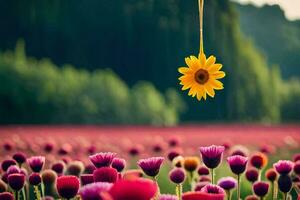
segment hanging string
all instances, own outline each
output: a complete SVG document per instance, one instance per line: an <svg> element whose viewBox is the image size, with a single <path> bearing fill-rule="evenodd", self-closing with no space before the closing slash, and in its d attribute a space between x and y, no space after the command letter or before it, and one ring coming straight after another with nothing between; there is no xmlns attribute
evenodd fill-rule
<svg viewBox="0 0 300 200"><path fill-rule="evenodd" d="M199 6L199 14L200 30L200 49L199 54L200 54L204 53L203 40L203 12L204 4L204 0L198 0Z"/></svg>

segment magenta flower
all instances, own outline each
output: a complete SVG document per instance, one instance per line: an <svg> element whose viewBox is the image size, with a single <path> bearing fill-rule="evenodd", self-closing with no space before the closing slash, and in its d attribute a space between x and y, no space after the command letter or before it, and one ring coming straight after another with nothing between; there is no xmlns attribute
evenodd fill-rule
<svg viewBox="0 0 300 200"><path fill-rule="evenodd" d="M25 176L22 174L12 174L8 176L8 184L14 191L18 191L22 189L24 187L25 183Z"/></svg>
<svg viewBox="0 0 300 200"><path fill-rule="evenodd" d="M45 163L45 157L41 156L34 156L32 157L27 159L27 163L28 163L32 171L35 172L39 173L42 169Z"/></svg>
<svg viewBox="0 0 300 200"><path fill-rule="evenodd" d="M300 174L300 161L296 161L298 162L295 162L293 169L294 173L299 176Z"/></svg>
<svg viewBox="0 0 300 200"><path fill-rule="evenodd" d="M168 154L168 156L167 156L170 161L172 162L174 158L182 154L182 152L181 151L177 149L175 149L171 150Z"/></svg>
<svg viewBox="0 0 300 200"><path fill-rule="evenodd" d="M110 183L100 182L96 182L98 183L93 183L83 186L79 191L79 195L81 196L82 200L103 200L101 196L101 193L106 192L108 192L112 186L112 184Z"/></svg>
<svg viewBox="0 0 300 200"><path fill-rule="evenodd" d="M225 149L223 146L219 146L211 145L213 146L204 147L200 147L200 151L203 163L208 167L208 168L213 169L217 167L218 167L221 162L223 154L223 153Z"/></svg>
<svg viewBox="0 0 300 200"><path fill-rule="evenodd" d="M114 183L116 182L118 178L118 174L117 170L111 167L103 167L96 169L93 173L94 181L97 182L105 182Z"/></svg>
<svg viewBox="0 0 300 200"><path fill-rule="evenodd" d="M174 183L176 184L180 184L184 182L186 176L185 171L181 168L174 168L174 169L170 171L169 176L170 180Z"/></svg>
<svg viewBox="0 0 300 200"><path fill-rule="evenodd" d="M118 172L122 172L126 165L126 161L124 159L118 158L114 158L112 162L112 167L115 168Z"/></svg>
<svg viewBox="0 0 300 200"><path fill-rule="evenodd" d="M20 152L16 153L12 156L15 161L21 166L22 164L26 162L26 155L24 153Z"/></svg>
<svg viewBox="0 0 300 200"><path fill-rule="evenodd" d="M62 175L64 172L65 167L65 163L63 161L59 161L57 162L52 164L51 169L57 173L57 175Z"/></svg>
<svg viewBox="0 0 300 200"><path fill-rule="evenodd" d="M89 156L90 161L93 163L96 168L107 167L109 167L111 164L116 155L116 153L106 152L100 152L102 153L98 153L91 156Z"/></svg>
<svg viewBox="0 0 300 200"><path fill-rule="evenodd" d="M225 190L229 191L230 190L231 190L237 187L237 180L231 177L225 177L221 178L218 182L218 186L219 186Z"/></svg>
<svg viewBox="0 0 300 200"><path fill-rule="evenodd" d="M3 171L7 171L7 170L10 166L18 164L14 161L16 160L8 159L6 160L5 160L1 163L1 167Z"/></svg>
<svg viewBox="0 0 300 200"><path fill-rule="evenodd" d="M156 177L158 174L161 166L164 160L164 158L162 157L153 157L151 158L143 159L139 160L137 164L138 164L141 169L142 169L145 174L152 177Z"/></svg>
<svg viewBox="0 0 300 200"><path fill-rule="evenodd" d="M273 165L273 166L277 172L281 175L285 175L290 173L292 170L294 166L294 163L292 161L286 160L281 160L279 161Z"/></svg>
<svg viewBox="0 0 300 200"><path fill-rule="evenodd" d="M183 194L182 199L183 200L224 200L225 196L225 194L217 194L201 192L196 191L194 192L187 192Z"/></svg>
<svg viewBox="0 0 300 200"><path fill-rule="evenodd" d="M81 186L82 184L83 186L94 182L94 179L93 174L84 174L80 175Z"/></svg>
<svg viewBox="0 0 300 200"><path fill-rule="evenodd" d="M29 182L30 184L35 186L40 184L42 181L42 179L39 173L32 173L29 177Z"/></svg>
<svg viewBox="0 0 300 200"><path fill-rule="evenodd" d="M263 197L267 195L269 188L269 184L266 182L259 181L259 182L254 183L253 188L254 193L258 196L261 197Z"/></svg>
<svg viewBox="0 0 300 200"><path fill-rule="evenodd" d="M14 196L9 192L2 192L4 193L0 193L0 199L3 200L14 200Z"/></svg>
<svg viewBox="0 0 300 200"><path fill-rule="evenodd" d="M224 189L217 185L209 184L205 186L201 189L201 193L202 192L210 194L224 194L225 196L225 192Z"/></svg>
<svg viewBox="0 0 300 200"><path fill-rule="evenodd" d="M79 179L75 176L62 176L58 178L57 179L56 185L57 191L58 193L61 198L69 199L73 198L77 195L80 185Z"/></svg>
<svg viewBox="0 0 300 200"><path fill-rule="evenodd" d="M255 168L251 168L247 169L247 170L245 174L246 178L249 182L253 183L258 180L259 175L259 171Z"/></svg>
<svg viewBox="0 0 300 200"><path fill-rule="evenodd" d="M205 186L210 184L210 181L203 181L205 182L200 182L196 183L194 190L195 191L201 191L201 189Z"/></svg>
<svg viewBox="0 0 300 200"><path fill-rule="evenodd" d="M21 173L21 171L19 167L15 165L13 165L9 167L6 172L9 176L11 174L16 174Z"/></svg>
<svg viewBox="0 0 300 200"><path fill-rule="evenodd" d="M204 176L209 175L209 169L207 167L203 166L202 166L198 168L198 172L197 170L199 176Z"/></svg>
<svg viewBox="0 0 300 200"><path fill-rule="evenodd" d="M246 166L248 161L248 158L243 156L237 155L233 156L231 156L227 158L227 160L229 164L230 168L233 173L237 175L241 174L246 170Z"/></svg>

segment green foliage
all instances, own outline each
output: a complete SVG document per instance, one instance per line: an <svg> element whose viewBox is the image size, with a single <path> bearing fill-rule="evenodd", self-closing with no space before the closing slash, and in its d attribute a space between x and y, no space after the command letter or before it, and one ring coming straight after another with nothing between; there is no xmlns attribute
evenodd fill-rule
<svg viewBox="0 0 300 200"><path fill-rule="evenodd" d="M23 42L19 42L15 52L7 52L0 54L0 123L98 123L102 124L131 123L162 125L172 125L177 123L179 119L179 114L182 107L180 99L177 94L172 93L173 98L177 98L177 104L167 95L162 95L152 84L145 82L136 84L131 90L113 71L107 69L103 70L97 70L92 73L85 70L79 70L69 65L59 68L50 61L46 59L38 60L26 57Z"/></svg>

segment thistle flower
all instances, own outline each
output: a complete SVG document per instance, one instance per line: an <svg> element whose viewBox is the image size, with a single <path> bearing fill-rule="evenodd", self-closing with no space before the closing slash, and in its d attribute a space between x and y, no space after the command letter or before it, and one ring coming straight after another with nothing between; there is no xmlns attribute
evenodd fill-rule
<svg viewBox="0 0 300 200"><path fill-rule="evenodd" d="M170 171L169 176L170 179L173 183L178 184L182 184L184 181L186 176L185 171L181 168L174 168L174 169Z"/></svg>
<svg viewBox="0 0 300 200"><path fill-rule="evenodd" d="M269 190L269 184L266 182L259 181L253 184L253 191L255 194L256 195L262 198L266 196Z"/></svg>
<svg viewBox="0 0 300 200"><path fill-rule="evenodd" d="M259 200L259 198L257 196L253 195L249 195L244 199L247 200Z"/></svg>
<svg viewBox="0 0 300 200"><path fill-rule="evenodd" d="M14 191L18 191L22 189L24 187L25 183L25 176L22 174L12 174L8 176L8 184Z"/></svg>
<svg viewBox="0 0 300 200"><path fill-rule="evenodd" d="M172 195L168 194L164 194L160 195L161 196L157 199L160 200L179 200L177 196Z"/></svg>
<svg viewBox="0 0 300 200"><path fill-rule="evenodd" d="M107 167L109 167L111 164L116 155L116 153L106 152L100 152L102 153L98 153L91 156L89 156L90 161L93 163L96 168Z"/></svg>
<svg viewBox="0 0 300 200"><path fill-rule="evenodd" d="M204 147L200 147L200 151L203 163L207 166L205 167L207 167L211 169L217 168L221 162L223 154L223 153L225 149L223 146L219 146L211 145L213 146Z"/></svg>
<svg viewBox="0 0 300 200"><path fill-rule="evenodd" d="M5 151L11 151L14 147L14 143L10 141L6 141L3 143L3 147Z"/></svg>
<svg viewBox="0 0 300 200"><path fill-rule="evenodd" d="M232 156L237 155L243 156L247 157L249 154L249 149L244 146L240 145L235 145L237 146L232 147L230 155Z"/></svg>
<svg viewBox="0 0 300 200"><path fill-rule="evenodd" d="M180 145L180 138L176 137L173 137L169 139L168 142L169 146L171 147L175 147Z"/></svg>
<svg viewBox="0 0 300 200"><path fill-rule="evenodd" d="M225 191L229 191L237 187L237 180L231 177L225 177L221 178L218 182L218 186L219 186L225 190Z"/></svg>
<svg viewBox="0 0 300 200"><path fill-rule="evenodd" d="M24 153L20 152L16 153L11 157L19 164L20 167L23 163L27 162L26 161L26 155Z"/></svg>
<svg viewBox="0 0 300 200"><path fill-rule="evenodd" d="M145 174L152 177L156 177L158 174L160 170L160 168L164 160L164 158L162 157L153 157L145 159L140 159L137 164L142 169Z"/></svg>
<svg viewBox="0 0 300 200"><path fill-rule="evenodd" d="M268 180L271 182L273 182L277 179L277 175L276 171L272 168L268 169L265 173L265 176L267 179Z"/></svg>
<svg viewBox="0 0 300 200"><path fill-rule="evenodd" d="M93 183L83 186L79 191L79 195L81 196L82 200L102 200L101 193L104 192L108 192L112 186L112 184L111 183L99 182L97 183Z"/></svg>
<svg viewBox="0 0 300 200"><path fill-rule="evenodd" d="M3 181L0 179L0 193L7 191L7 184Z"/></svg>
<svg viewBox="0 0 300 200"><path fill-rule="evenodd" d="M203 181L205 182L199 182L195 184L194 191L201 191L202 188L207 185L210 184L210 181L205 181L207 182Z"/></svg>
<svg viewBox="0 0 300 200"><path fill-rule="evenodd" d="M174 150L176 149L169 151L168 155L167 156L170 162L171 161L172 162L174 158L175 158L180 155L181 155L181 152L178 150Z"/></svg>
<svg viewBox="0 0 300 200"><path fill-rule="evenodd" d="M117 170L111 167L103 167L96 169L93 173L94 181L97 182L103 182L114 183L116 182L118 178L118 174Z"/></svg>
<svg viewBox="0 0 300 200"><path fill-rule="evenodd" d="M195 191L196 192L188 192L183 194L182 199L183 200L224 200L225 195L223 194L217 194L207 193Z"/></svg>
<svg viewBox="0 0 300 200"><path fill-rule="evenodd" d="M267 159L266 155L260 152L258 152L251 156L250 160L250 164L254 167L260 170L264 168L267 164L268 163L268 159Z"/></svg>
<svg viewBox="0 0 300 200"><path fill-rule="evenodd" d="M300 160L300 153L298 153L293 156L293 161L296 162Z"/></svg>
<svg viewBox="0 0 300 200"><path fill-rule="evenodd" d="M14 196L9 192L2 192L4 193L0 193L0 199L3 200L14 200Z"/></svg>
<svg viewBox="0 0 300 200"><path fill-rule="evenodd" d="M201 182L211 182L211 179L207 176L201 176L198 181Z"/></svg>
<svg viewBox="0 0 300 200"><path fill-rule="evenodd" d="M114 158L112 162L112 167L115 168L118 172L122 172L126 165L126 163L125 159L118 158Z"/></svg>
<svg viewBox="0 0 300 200"><path fill-rule="evenodd" d="M8 175L5 171L2 175L1 180L7 184L8 183L8 179L7 181L8 178Z"/></svg>
<svg viewBox="0 0 300 200"><path fill-rule="evenodd" d="M253 183L258 180L259 174L258 170L255 168L251 168L247 170L245 174L246 178L249 182Z"/></svg>
<svg viewBox="0 0 300 200"><path fill-rule="evenodd" d="M9 167L13 165L14 165L18 164L13 160L9 159L5 160L1 163L1 166L2 170L6 172Z"/></svg>
<svg viewBox="0 0 300 200"><path fill-rule="evenodd" d="M41 183L42 179L39 173L32 173L29 177L29 183L34 186L39 185Z"/></svg>
<svg viewBox="0 0 300 200"><path fill-rule="evenodd" d="M80 175L84 170L84 166L82 162L80 161L73 161L69 163L67 167L67 174L69 175L73 175L79 177Z"/></svg>
<svg viewBox="0 0 300 200"><path fill-rule="evenodd" d="M41 174L42 180L45 185L51 185L55 183L57 178L57 174L52 170L44 170Z"/></svg>
<svg viewBox="0 0 300 200"><path fill-rule="evenodd" d="M293 185L291 177L287 175L280 175L278 181L278 186L279 190L285 194L287 197L287 193L289 193L292 188L292 183Z"/></svg>
<svg viewBox="0 0 300 200"><path fill-rule="evenodd" d="M163 145L164 144L158 143L156 144L152 147L152 149L154 153L158 153L162 152L164 148Z"/></svg>
<svg viewBox="0 0 300 200"><path fill-rule="evenodd" d="M295 174L299 176L300 174L300 161L296 161L298 162L295 162L293 170Z"/></svg>
<svg viewBox="0 0 300 200"><path fill-rule="evenodd" d="M210 194L223 194L225 197L225 193L224 189L217 185L209 184L205 186L201 189L201 193L202 192Z"/></svg>
<svg viewBox="0 0 300 200"><path fill-rule="evenodd" d="M190 172L190 173L195 171L198 167L200 163L199 159L197 158L199 157L192 156L190 157L185 157L184 160L184 169L189 172Z"/></svg>
<svg viewBox="0 0 300 200"><path fill-rule="evenodd" d="M75 176L62 176L57 178L56 186L57 190L58 193L61 198L69 199L73 198L77 195L80 185L79 179Z"/></svg>
<svg viewBox="0 0 300 200"><path fill-rule="evenodd" d="M231 170L234 174L239 175L243 173L245 171L248 160L248 158L243 156L235 155L236 156L231 156L227 158L227 160L229 164Z"/></svg>
<svg viewBox="0 0 300 200"><path fill-rule="evenodd" d="M16 174L21 173L21 172L20 168L15 165L13 165L9 167L6 172L9 176L11 174Z"/></svg>
<svg viewBox="0 0 300 200"><path fill-rule="evenodd" d="M137 156L141 153L142 149L142 146L138 145L137 146L133 146L130 148L129 148L128 152L130 156Z"/></svg>
<svg viewBox="0 0 300 200"><path fill-rule="evenodd" d="M81 176L80 174L80 180L82 186L83 184L83 186L94 182L94 179L93 174L82 174Z"/></svg>
<svg viewBox="0 0 300 200"><path fill-rule="evenodd" d="M64 172L65 167L65 163L63 161L59 161L54 163L53 163L51 167L51 169L57 173L57 175L62 175Z"/></svg>
<svg viewBox="0 0 300 200"><path fill-rule="evenodd" d="M153 198L157 192L157 187L156 183L150 180L139 178L141 179L129 180L121 180L115 183L112 187L109 192L113 199L116 200L149 200Z"/></svg>
<svg viewBox="0 0 300 200"><path fill-rule="evenodd" d="M209 175L209 169L207 167L203 166L202 166L198 168L198 172L197 170L199 176L204 176Z"/></svg>
<svg viewBox="0 0 300 200"><path fill-rule="evenodd" d="M34 156L32 157L27 159L27 162L33 172L35 172L39 173L42 169L45 163L45 157L41 156Z"/></svg>
<svg viewBox="0 0 300 200"><path fill-rule="evenodd" d="M281 175L285 175L290 173L292 171L294 164L294 163L288 160L281 160L279 161L273 165L273 166L277 172Z"/></svg>
<svg viewBox="0 0 300 200"><path fill-rule="evenodd" d="M182 156L178 156L174 158L172 162L173 166L178 167L183 167L184 165L184 158Z"/></svg>
<svg viewBox="0 0 300 200"><path fill-rule="evenodd" d="M52 151L54 148L54 143L50 142L48 142L44 144L44 151L47 153L53 152Z"/></svg>

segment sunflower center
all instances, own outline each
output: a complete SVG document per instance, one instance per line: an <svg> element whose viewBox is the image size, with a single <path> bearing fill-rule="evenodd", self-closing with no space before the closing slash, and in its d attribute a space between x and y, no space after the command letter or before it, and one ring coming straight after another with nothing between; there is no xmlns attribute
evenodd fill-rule
<svg viewBox="0 0 300 200"><path fill-rule="evenodd" d="M195 80L200 84L205 84L209 79L209 74L207 70L203 69L199 69L195 74Z"/></svg>

